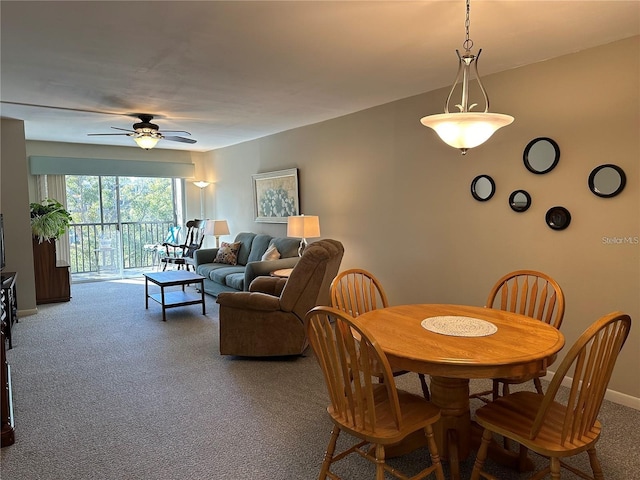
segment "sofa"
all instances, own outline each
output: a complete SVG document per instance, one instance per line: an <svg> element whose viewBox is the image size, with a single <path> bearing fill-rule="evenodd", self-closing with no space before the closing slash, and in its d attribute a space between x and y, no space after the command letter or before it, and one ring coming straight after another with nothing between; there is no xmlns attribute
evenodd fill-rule
<svg viewBox="0 0 640 480"><path fill-rule="evenodd" d="M222 292L233 292L248 291L250 283L258 276L267 276L275 270L289 268L293 268L299 260L298 249L300 245L300 240L295 238L281 237L273 237L269 235L244 232L238 234L232 244L239 244L239 248L233 260L227 263L216 262L220 248L200 249L194 253L195 272L205 277L204 284L204 292L215 297ZM262 260L268 249L273 256L274 251L273 246L277 250L276 259ZM219 260L228 261L228 257Z"/></svg>
<svg viewBox="0 0 640 480"><path fill-rule="evenodd" d="M265 276L257 278L251 283L249 291L232 293L222 292L218 295L220 354L225 355L256 357L291 356L301 355L308 346L306 318L306 313L315 306L330 304L330 285L338 272L344 252L342 244L338 241L330 239L324 239L309 244L288 278L269 277Z"/></svg>

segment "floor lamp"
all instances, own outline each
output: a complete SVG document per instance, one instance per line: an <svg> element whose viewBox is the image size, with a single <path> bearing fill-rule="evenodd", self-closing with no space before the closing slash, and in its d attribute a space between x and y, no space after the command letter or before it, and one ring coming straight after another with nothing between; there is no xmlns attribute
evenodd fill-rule
<svg viewBox="0 0 640 480"><path fill-rule="evenodd" d="M210 186L210 182L204 181L194 181L193 184L200 188L200 218L201 220L205 218L204 211L204 190L209 184Z"/></svg>

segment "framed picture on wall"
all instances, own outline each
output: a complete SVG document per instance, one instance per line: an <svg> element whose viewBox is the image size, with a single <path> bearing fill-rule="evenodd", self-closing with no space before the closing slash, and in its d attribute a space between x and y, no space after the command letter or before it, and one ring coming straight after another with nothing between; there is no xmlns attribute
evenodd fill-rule
<svg viewBox="0 0 640 480"><path fill-rule="evenodd" d="M276 223L287 223L287 217L299 215L300 210L299 205L298 174L297 168L290 169L252 175L255 217L255 222Z"/></svg>

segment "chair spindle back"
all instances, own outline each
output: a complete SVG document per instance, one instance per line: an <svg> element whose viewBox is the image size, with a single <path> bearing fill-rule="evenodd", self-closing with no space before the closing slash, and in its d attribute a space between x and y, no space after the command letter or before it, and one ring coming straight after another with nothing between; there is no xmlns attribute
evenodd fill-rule
<svg viewBox="0 0 640 480"><path fill-rule="evenodd" d="M489 294L486 306L525 315L545 322L559 330L563 320L565 307L564 294L560 286L554 279L543 273L531 270L520 270L509 273L496 282Z"/></svg>
<svg viewBox="0 0 640 480"><path fill-rule="evenodd" d="M594 428L615 363L629 333L631 320L629 316L620 312L615 312L601 318L589 327L575 343L562 362L549 386L543 402L532 427L531 438L535 438L545 422L562 422L562 444L575 442L589 436ZM549 407L554 400L564 378L573 367L572 379L566 413L563 419L548 418Z"/></svg>
<svg viewBox="0 0 640 480"><path fill-rule="evenodd" d="M358 431L375 432L377 423L374 396L387 395L397 430L401 429L401 419L399 402L394 379L387 358L377 343L356 320L343 312L331 307L316 307L307 314L308 327L308 338L323 372L334 414L338 415L345 424ZM383 376L383 383L377 383L372 380ZM354 334L360 338L355 339Z"/></svg>

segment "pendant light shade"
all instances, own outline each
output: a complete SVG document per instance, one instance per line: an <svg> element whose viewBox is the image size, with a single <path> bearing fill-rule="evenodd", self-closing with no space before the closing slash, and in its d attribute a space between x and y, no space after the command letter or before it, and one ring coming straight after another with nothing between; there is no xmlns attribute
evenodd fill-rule
<svg viewBox="0 0 640 480"><path fill-rule="evenodd" d="M482 144L492 136L499 128L510 124L515 120L512 116L495 113L489 113L489 99L478 74L477 63L482 50L478 50L478 55L474 55L471 51L473 44L469 37L469 26L470 0L466 1L466 38L463 44L465 51L463 55L456 49L459 60L459 65L456 78L445 103L445 113L426 116L421 119L422 124L435 130L441 139L450 146L460 149L463 155L470 149ZM471 112L478 104L469 102L469 80L474 75L483 97L485 105L484 112ZM462 89L460 103L455 105L460 111L455 113L450 113L449 109L450 101L459 82Z"/></svg>
<svg viewBox="0 0 640 480"><path fill-rule="evenodd" d="M467 112L468 113L461 112L457 113L452 113L438 114L424 117L420 120L422 124L435 130L439 137L446 143L452 147L463 150L463 155L466 150L477 146L483 143L487 140L500 128L513 122L514 118L508 115L493 113Z"/></svg>

